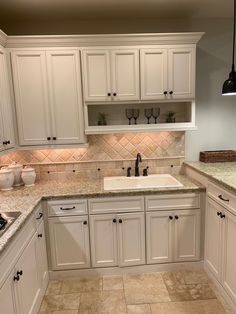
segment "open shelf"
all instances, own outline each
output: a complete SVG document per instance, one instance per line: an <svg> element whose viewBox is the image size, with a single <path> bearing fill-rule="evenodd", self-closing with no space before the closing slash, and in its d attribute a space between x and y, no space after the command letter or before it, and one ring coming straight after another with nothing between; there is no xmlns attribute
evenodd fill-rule
<svg viewBox="0 0 236 314"><path fill-rule="evenodd" d="M179 131L192 130L196 129L195 122L195 102L170 102L166 103L134 103L118 104L114 103L104 104L85 104L85 134L98 134L130 132L139 132L162 131ZM147 119L144 113L144 108L160 108L160 115L155 125L153 116L150 119L150 124L147 124ZM125 111L127 109L139 109L139 117L137 120L137 124L134 124L134 119L132 119L132 123L130 126ZM175 111L175 122L170 123L166 123L166 115L170 111ZM98 125L98 121L99 113L104 113L106 118L106 125Z"/></svg>

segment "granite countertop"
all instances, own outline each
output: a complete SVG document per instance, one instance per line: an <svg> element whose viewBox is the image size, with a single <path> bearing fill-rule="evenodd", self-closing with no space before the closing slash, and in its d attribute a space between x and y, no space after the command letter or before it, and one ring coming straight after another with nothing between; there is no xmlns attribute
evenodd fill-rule
<svg viewBox="0 0 236 314"><path fill-rule="evenodd" d="M196 162L184 162L184 165L192 168L217 183L220 183L221 185L235 193L236 193L236 162L229 162L209 163L205 163L198 161Z"/></svg>
<svg viewBox="0 0 236 314"><path fill-rule="evenodd" d="M199 184L190 180L187 176L173 176L182 183L183 187L171 188L165 188L142 190L108 191L104 191L103 186L103 179L98 179L94 180L90 179L71 180L61 181L39 181L32 187L19 187L11 191L3 192L0 191L0 212L9 211L21 211L21 214L16 220L0 238L0 255L14 237L15 235L22 227L41 200L45 199L73 197L82 198L100 197L121 196L144 195L170 193L183 193L200 191L204 191L206 189Z"/></svg>

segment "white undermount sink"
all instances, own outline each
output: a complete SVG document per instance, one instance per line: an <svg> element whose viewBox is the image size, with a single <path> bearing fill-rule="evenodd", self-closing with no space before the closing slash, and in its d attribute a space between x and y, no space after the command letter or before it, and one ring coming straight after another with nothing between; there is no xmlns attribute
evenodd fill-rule
<svg viewBox="0 0 236 314"><path fill-rule="evenodd" d="M169 174L154 174L154 175L135 177L115 176L117 177L104 177L104 190L110 191L117 190L147 189L160 188L168 188L179 187L183 186L179 181Z"/></svg>

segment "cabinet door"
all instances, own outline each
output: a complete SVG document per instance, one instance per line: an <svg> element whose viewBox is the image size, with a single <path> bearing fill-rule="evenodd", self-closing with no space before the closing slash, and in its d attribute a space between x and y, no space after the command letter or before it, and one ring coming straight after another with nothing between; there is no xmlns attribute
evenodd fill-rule
<svg viewBox="0 0 236 314"><path fill-rule="evenodd" d="M173 49L169 49L168 56L168 78L169 92L173 91L173 95L169 94L170 99L190 99L195 97L195 65L196 59L195 52L195 48L175 48Z"/></svg>
<svg viewBox="0 0 236 314"><path fill-rule="evenodd" d="M117 101L134 100L139 100L139 58L138 49L125 50L122 49L118 50L112 50L111 54L112 62L111 60L112 66L112 92L113 100Z"/></svg>
<svg viewBox="0 0 236 314"><path fill-rule="evenodd" d="M46 139L52 136L51 133L49 121L49 111L47 83L46 76L46 68L45 53L41 51L16 51L11 53L12 59L13 79L14 85L16 106L19 137L19 145L36 145L47 144L50 142Z"/></svg>
<svg viewBox="0 0 236 314"><path fill-rule="evenodd" d="M184 210L176 211L174 219L175 219L174 243L174 261L188 261L199 260L200 256L200 209L196 209L194 210Z"/></svg>
<svg viewBox="0 0 236 314"><path fill-rule="evenodd" d="M236 229L236 216L235 216L230 213L226 211L225 214L226 217L222 219L224 225L223 248L223 259L222 266L223 270L222 281L224 287L229 294L236 303L236 266L235 268L236 262L236 253L235 249Z"/></svg>
<svg viewBox="0 0 236 314"><path fill-rule="evenodd" d="M84 91L84 95L85 101L108 101L112 98L107 94L111 93L111 84L110 63L110 59L109 50L98 50L92 49L90 50L84 50L82 54L83 74Z"/></svg>
<svg viewBox="0 0 236 314"><path fill-rule="evenodd" d="M172 255L173 248L172 237L173 239L172 233L174 221L172 212L164 211L157 212L151 212L146 214L146 234L147 256L147 264L171 262L173 258Z"/></svg>
<svg viewBox="0 0 236 314"><path fill-rule="evenodd" d="M37 234L35 233L33 237L21 256L17 263L15 267L16 271L22 272L22 275L20 275L20 279L17 283L17 292L19 299L21 311L20 309L20 314L26 314L35 313L35 309L39 306L38 301L39 303L40 286L38 269L37 252Z"/></svg>
<svg viewBox="0 0 236 314"><path fill-rule="evenodd" d="M6 56L4 50L0 48L0 70L1 68L0 75L0 118L2 118L1 122L0 131L0 151L2 147L3 148L3 144L2 146L3 141L8 143L4 146L5 150L15 146L15 141L13 121L13 114L12 110L10 90L8 73Z"/></svg>
<svg viewBox="0 0 236 314"><path fill-rule="evenodd" d="M46 240L44 226L44 222L42 221L39 226L37 230L37 255L38 266L39 278L41 287L45 287L47 285L48 277L48 266L47 259Z"/></svg>
<svg viewBox="0 0 236 314"><path fill-rule="evenodd" d="M167 80L167 49L140 49L140 63L141 69L140 73L141 79L141 100L147 100L166 99L168 95L163 92L168 91Z"/></svg>
<svg viewBox="0 0 236 314"><path fill-rule="evenodd" d="M222 259L221 261L222 243L222 219L217 214L217 212L222 212L222 207L215 202L210 198L208 196L207 201L206 215L205 232L205 261L206 265L210 271L211 271L219 281L221 277L221 267Z"/></svg>
<svg viewBox="0 0 236 314"><path fill-rule="evenodd" d="M119 266L127 266L145 264L145 230L144 213L131 213L129 214L125 214L117 215L118 223L118 232L119 254L119 263L118 261Z"/></svg>
<svg viewBox="0 0 236 314"><path fill-rule="evenodd" d="M49 85L49 92L52 121L52 136L54 139L55 144L68 144L85 142L84 141L83 113L81 83L81 75L79 55L79 50L64 50L66 51L57 50L55 51L49 51L46 53L47 59L47 65Z"/></svg>
<svg viewBox="0 0 236 314"><path fill-rule="evenodd" d="M96 267L117 266L117 220L115 215L111 214L106 214L102 215L90 215L90 231L91 245L91 249L92 267Z"/></svg>
<svg viewBox="0 0 236 314"><path fill-rule="evenodd" d="M50 245L51 253L52 269L55 270L65 269L88 268L90 265L89 240L88 221L88 215L84 216L58 217L53 218L49 218L49 223Z"/></svg>
<svg viewBox="0 0 236 314"><path fill-rule="evenodd" d="M18 313L16 309L17 309L17 306L15 301L14 292L14 286L15 282L13 280L14 274L14 270L9 276L3 285L0 289L0 295L1 313L4 314L13 314Z"/></svg>

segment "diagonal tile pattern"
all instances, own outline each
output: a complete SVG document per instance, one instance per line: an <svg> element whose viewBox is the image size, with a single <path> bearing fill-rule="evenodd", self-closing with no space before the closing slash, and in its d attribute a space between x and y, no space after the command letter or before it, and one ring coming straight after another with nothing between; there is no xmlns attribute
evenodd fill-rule
<svg viewBox="0 0 236 314"><path fill-rule="evenodd" d="M212 284L205 273L205 271L186 271L155 273L135 274L120 276L109 276L79 279L69 279L61 281L52 281L49 285L40 310L40 314L47 314L51 313L56 314L225 314L227 313L211 288Z"/></svg>

